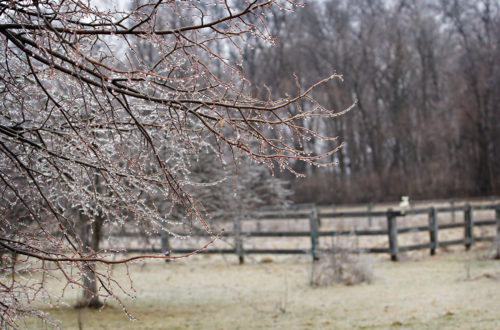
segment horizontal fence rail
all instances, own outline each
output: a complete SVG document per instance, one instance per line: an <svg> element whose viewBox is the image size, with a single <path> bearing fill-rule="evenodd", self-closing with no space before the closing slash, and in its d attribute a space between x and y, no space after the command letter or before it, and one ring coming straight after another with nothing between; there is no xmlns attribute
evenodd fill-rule
<svg viewBox="0 0 500 330"><path fill-rule="evenodd" d="M450 207L421 207L404 210L398 210L388 209L384 211L373 211L373 205L369 206L367 211L359 211L321 212L319 208L309 203L306 210L302 207L290 208L286 211L279 211L267 209L254 218L246 218L234 217L233 231L224 231L224 237L231 237L234 241L233 248L228 249L206 248L199 253L236 254L241 264L245 261L243 256L253 254L310 254L314 259L318 259L318 253L323 251L320 247L320 238L330 237L351 236L358 238L365 236L382 236L387 237L387 245L383 247L373 247L350 249L350 252L363 253L389 254L392 261L398 261L400 253L418 250L429 250L433 256L439 247L447 247L455 245L463 245L468 251L475 242L495 242L495 248L496 258L500 258L500 203L475 205L454 205ZM288 237L292 238L305 237L310 238L310 247L306 249L245 249L245 240L252 238L273 238ZM367 219L370 226L373 218L385 218L387 229L321 230L321 224L323 220L334 221L341 218L358 219ZM262 222L271 221L308 221L308 230L287 231L281 230L242 230L242 224L247 221ZM192 249L170 248L167 233L162 233L161 238L161 249L127 249L127 253L161 253L182 254L191 253ZM403 234L429 232L429 242L409 245L399 245L398 238ZM427 215L427 224L423 225L399 227L401 220L414 215ZM463 228L463 238L457 239L439 240L439 232L458 228ZM474 229L480 227L495 227L495 235L483 237L474 236ZM475 212L493 210L496 218L474 221ZM119 233L119 237L132 237L138 234L128 233ZM442 215L451 216L453 222L443 222ZM459 212L463 213L463 220L456 223L456 215Z"/></svg>

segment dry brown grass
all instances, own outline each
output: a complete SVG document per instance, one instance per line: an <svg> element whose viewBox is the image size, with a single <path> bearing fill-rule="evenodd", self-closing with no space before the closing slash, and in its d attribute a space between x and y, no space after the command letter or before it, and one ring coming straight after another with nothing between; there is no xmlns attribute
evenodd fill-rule
<svg viewBox="0 0 500 330"><path fill-rule="evenodd" d="M217 256L200 256L177 262L151 262L131 265L132 275L137 293L137 300L125 299L127 305L138 321L129 321L120 308L112 304L100 312L87 310L80 311L67 307L49 310L53 317L62 320L62 327L67 329L78 328L78 319L84 329L280 329L384 329L394 327L406 329L498 329L500 325L500 262L482 258L483 252L476 249L468 253L442 253L434 257L406 257L404 261L396 263L379 260L373 262L374 279L372 283L353 286L336 285L328 287L314 288L309 286L310 257L272 257L273 263L261 263L267 256L247 260L247 264L239 266L234 255L227 259ZM71 305L76 301L79 291L73 291L66 294L66 302ZM125 281L124 268L115 268L114 274ZM25 325L29 328L39 328L43 325L34 320ZM58 288L57 280L50 283L54 290Z"/></svg>

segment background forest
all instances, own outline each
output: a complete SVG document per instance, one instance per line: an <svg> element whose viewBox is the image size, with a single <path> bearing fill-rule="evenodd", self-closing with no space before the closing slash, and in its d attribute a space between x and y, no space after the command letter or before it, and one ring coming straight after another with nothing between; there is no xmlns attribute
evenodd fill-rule
<svg viewBox="0 0 500 330"><path fill-rule="evenodd" d="M309 3L292 15L278 9L268 24L272 34L278 39L275 45L256 44L243 50L247 77L257 86L266 84L273 95L293 94L296 89L291 72L295 72L303 85L312 84L333 69L344 76L344 82L339 82L337 88L326 86L316 89L313 96L327 107L341 110L357 99L357 106L339 120L309 120L305 125L326 135L338 135L344 144L342 150L332 155L332 160L340 162L334 167L314 167L301 162L294 163L294 171L307 174L306 178L295 178L291 173L276 173L282 178L291 180L294 202L332 203L395 200L402 194L417 199L447 197L484 196L500 193L500 3L496 0L387 1L383 0L326 0ZM312 138L304 150L326 150L331 147ZM268 89L255 89L262 96L267 95Z"/></svg>
<svg viewBox="0 0 500 330"><path fill-rule="evenodd" d="M40 301L55 309L66 304L66 291L80 291L70 303L77 308L100 308L112 301L131 318L125 304L137 294L128 265L138 260L186 258L220 241L224 230L211 225L220 220L232 225L234 250L242 260L241 219L247 219L262 206L309 202L320 204L398 200L402 194L417 199L487 196L500 193L500 46L500 0L317 0L303 6L287 0L205 1L120 0L0 1L0 282L0 328L18 328L27 315L51 323ZM211 306L223 290L205 295L206 300L182 299L165 273L154 271L175 295L173 313L182 317L193 314L193 307ZM169 238L185 239L204 231L204 242L183 255L170 254ZM130 238L146 236L148 249L155 244L149 237L161 239L161 255L147 249L144 255L125 255L141 243ZM387 214L390 258L397 257L396 211ZM309 218L312 258L316 252L320 215L315 207ZM472 208L464 210L465 247L474 242ZM146 295L148 311L167 305ZM243 300L239 294L216 309L227 313L227 307ZM285 315L288 285L285 278L285 299L277 305ZM437 237L437 219L433 210L430 231ZM113 273L113 266L123 264L126 278ZM162 298L168 297L147 276L143 276ZM191 294L192 287L180 290ZM199 283L188 277L186 283Z"/></svg>

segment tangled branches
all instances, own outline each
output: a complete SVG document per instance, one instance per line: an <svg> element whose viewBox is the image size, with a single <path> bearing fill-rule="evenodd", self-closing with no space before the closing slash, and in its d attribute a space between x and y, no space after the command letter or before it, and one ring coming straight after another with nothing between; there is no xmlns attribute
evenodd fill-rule
<svg viewBox="0 0 500 330"><path fill-rule="evenodd" d="M2 324L14 325L17 316L26 312L23 308L42 291L44 278L50 271L57 270L69 284L82 286L92 297L116 298L109 273L97 271L96 263L109 263L109 251L98 250L101 228L106 225L140 224L151 232L166 231L176 236L175 225L196 221L216 239L207 222L203 201L196 200L187 188L197 184L190 176L191 163L207 152L221 159L230 153L234 167L243 155L254 161L292 171L289 162L302 161L315 165L327 166L329 157L338 147L320 155L301 148L301 141L313 138L327 141L337 139L320 135L307 126L307 120L316 117L333 118L343 113L324 108L311 97L312 90L340 76L335 73L304 90L296 77L297 95L278 99L258 99L249 92L249 84L237 59L250 46L250 37L273 42L264 22L274 6L290 11L296 5L288 1L247 1L233 5L226 1L134 1L126 8L104 7L101 3L77 1L19 1L1 0L0 5L0 114L0 177L2 224L0 231L0 244L3 255L0 295ZM37 289L31 289L16 279L20 270L41 273ZM180 210L182 216L172 221L173 210ZM130 258L114 261L125 264ZM6 251L19 259L7 257ZM83 279L75 279L75 272Z"/></svg>

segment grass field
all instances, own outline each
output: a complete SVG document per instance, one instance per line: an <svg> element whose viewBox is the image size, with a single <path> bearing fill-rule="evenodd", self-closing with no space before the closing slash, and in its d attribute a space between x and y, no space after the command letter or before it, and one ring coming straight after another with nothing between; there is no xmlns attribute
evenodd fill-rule
<svg viewBox="0 0 500 330"><path fill-rule="evenodd" d="M137 294L137 300L124 299L129 310L138 320L130 321L118 305L112 303L101 311L75 310L71 306L48 310L53 317L62 321L61 328L106 329L350 329L356 328L367 329L406 328L417 329L500 329L500 261L483 258L486 252L479 250L469 252L441 253L437 256L412 255L397 263L376 259L371 262L375 277L374 282L353 286L336 285L329 287L314 288L309 286L310 270L310 259L306 257L256 258L241 266L237 265L234 257L226 259L218 256L197 256L182 261L137 263L131 266L132 277ZM65 295L66 302L70 305L76 301L79 292L75 290ZM30 328L47 327L38 320L29 320L25 327ZM117 267L112 271L127 284L124 268ZM60 284L55 281L51 283L55 291Z"/></svg>

